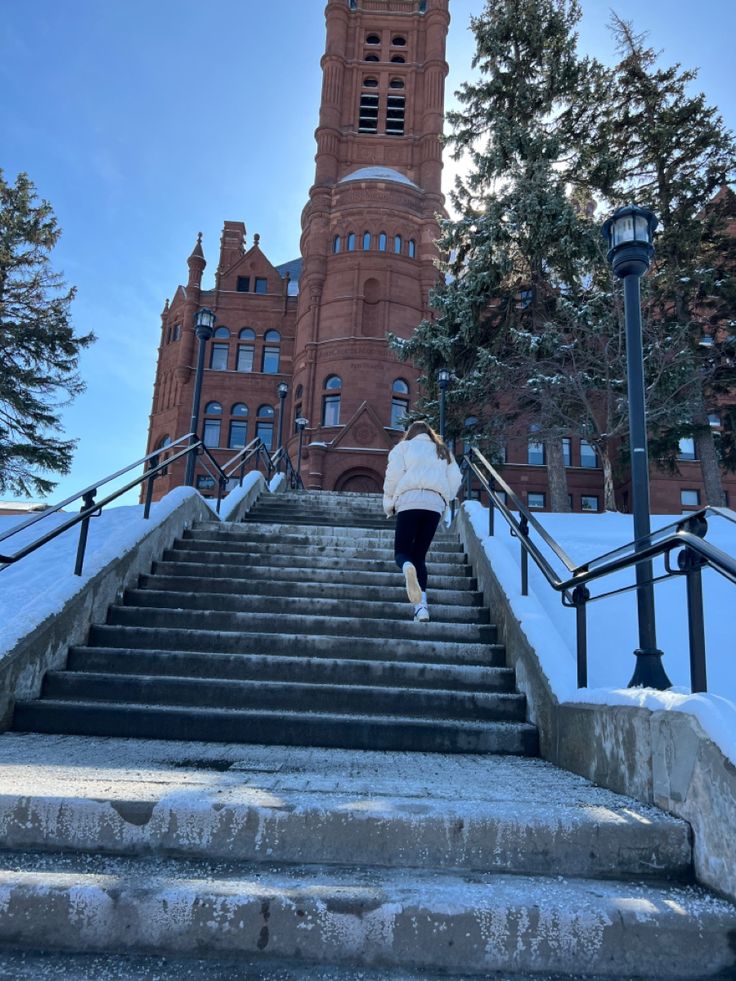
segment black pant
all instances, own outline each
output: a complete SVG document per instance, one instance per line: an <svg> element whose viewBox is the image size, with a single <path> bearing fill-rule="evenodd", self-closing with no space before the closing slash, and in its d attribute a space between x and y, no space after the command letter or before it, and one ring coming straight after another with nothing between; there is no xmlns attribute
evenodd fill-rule
<svg viewBox="0 0 736 981"><path fill-rule="evenodd" d="M423 592L427 589L427 571L425 559L441 517L437 512L421 509L413 509L399 512L396 517L394 552L397 565L402 568L405 562L411 562L416 568L418 581Z"/></svg>

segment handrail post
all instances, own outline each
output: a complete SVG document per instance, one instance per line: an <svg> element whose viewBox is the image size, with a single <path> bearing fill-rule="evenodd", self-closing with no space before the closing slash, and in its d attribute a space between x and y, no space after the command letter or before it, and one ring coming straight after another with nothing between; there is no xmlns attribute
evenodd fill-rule
<svg viewBox="0 0 736 981"><path fill-rule="evenodd" d="M520 537L521 561L521 592L523 596L528 596L528 553ZM529 535L529 525L526 517L522 515L520 521L520 535L524 538L528 539Z"/></svg>
<svg viewBox="0 0 736 981"><path fill-rule="evenodd" d="M147 479L147 483L145 503L143 517L145 520L149 519L152 499L154 481L158 475L157 473L151 473ZM158 465L159 460L158 455L154 455L151 459L149 469L149 471L153 471Z"/></svg>
<svg viewBox="0 0 736 981"><path fill-rule="evenodd" d="M218 492L216 506L216 511L219 516L222 498L225 487L226 486L227 478L221 474L218 477Z"/></svg>
<svg viewBox="0 0 736 981"><path fill-rule="evenodd" d="M494 520L494 516L495 508L492 493L488 493L489 505L489 514L488 533L490 537L493 537L495 533ZM493 477L490 477L488 485L490 492L494 492L495 490Z"/></svg>
<svg viewBox="0 0 736 981"><path fill-rule="evenodd" d="M705 561L693 550L686 547L678 554L678 566L686 574L686 581L691 689L693 693L707 691L707 682L704 615L701 571Z"/></svg>
<svg viewBox="0 0 736 981"><path fill-rule="evenodd" d="M590 597L590 592L584 585L577 585L573 591L572 599L576 612L576 642L577 664L577 688L584 688L588 687L587 668L587 628L586 605Z"/></svg>
<svg viewBox="0 0 736 981"><path fill-rule="evenodd" d="M89 522L91 515L87 515L80 523L80 532L74 572L75 576L81 576L87 542ZM95 488L85 493L83 497L83 503L80 511L84 512L94 506L97 489Z"/></svg>
<svg viewBox="0 0 736 981"><path fill-rule="evenodd" d="M465 500L472 500L472 472L469 464L466 464L465 475Z"/></svg>

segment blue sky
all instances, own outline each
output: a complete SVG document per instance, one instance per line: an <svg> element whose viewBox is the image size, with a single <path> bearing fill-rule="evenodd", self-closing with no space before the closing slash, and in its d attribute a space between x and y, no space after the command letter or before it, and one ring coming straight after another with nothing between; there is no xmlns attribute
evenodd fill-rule
<svg viewBox="0 0 736 981"><path fill-rule="evenodd" d="M54 255L54 265L79 292L72 312L79 333L94 330L99 340L80 362L88 390L63 412L67 436L80 439L71 475L61 480L51 500L60 499L144 454L163 302L186 277L186 259L201 229L208 263L204 285L211 286L222 221L244 220L250 237L258 231L264 251L276 265L299 255L300 214L312 179L324 36L323 0L210 0L63 0L2 0L0 27L0 165L10 181L24 169L54 208L64 233ZM610 62L615 54L606 26L611 8L649 34L666 61L701 68L698 86L736 130L736 100L732 81L736 7L732 0L702 0L698 5L677 0L582 0L581 49ZM458 85L468 74L474 47L468 19L482 10L482 0L450 0L448 106Z"/></svg>

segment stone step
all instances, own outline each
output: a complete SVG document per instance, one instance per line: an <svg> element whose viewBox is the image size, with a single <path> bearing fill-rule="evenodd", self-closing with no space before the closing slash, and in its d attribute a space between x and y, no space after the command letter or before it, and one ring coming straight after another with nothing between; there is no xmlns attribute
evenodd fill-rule
<svg viewBox="0 0 736 981"><path fill-rule="evenodd" d="M374 529L362 529L358 527L343 526L291 524L287 521L274 521L260 522L254 522L235 525L246 533L265 534L273 539L285 535L308 536L320 540L332 538L342 541L348 539L367 539L393 547L394 537L394 527L387 521L381 527ZM458 545L458 539L456 533L437 533L434 538L433 545L443 546L448 543Z"/></svg>
<svg viewBox="0 0 736 981"><path fill-rule="evenodd" d="M393 640L389 643L381 637L351 637L347 644L344 636L336 635L269 633L170 628L165 630L155 627L112 625L92 625L89 635L89 646L118 647L126 649L155 649L210 653L258 655L271 654L304 658L313 657L449 664L465 664L486 667L505 667L505 650L502 644L480 644L408 639Z"/></svg>
<svg viewBox="0 0 736 981"><path fill-rule="evenodd" d="M205 954L296 958L305 963L420 971L462 970L469 975L486 976L491 972L601 974L675 979L734 972L736 957L732 941L734 907L695 887L465 872L461 875L418 870L324 868L317 866L271 866L130 857L22 853L3 856L0 883L4 911L0 923L0 942L17 946L37 946L40 929L47 949L173 954Z"/></svg>
<svg viewBox="0 0 736 981"><path fill-rule="evenodd" d="M409 621L413 621L414 607L408 602L405 592L402 600L393 603L374 600L350 600L302 596L298 586L285 593L230 595L209 591L208 580L202 579L200 589L187 592L182 590L156 590L150 587L125 590L124 604L134 607L159 607L171 609L206 610L267 614L280 617L286 614L308 616L325 616L346 619L354 618ZM431 609L432 622L477 624L488 623L490 619L489 610L476 607L458 607L434 604Z"/></svg>
<svg viewBox="0 0 736 981"><path fill-rule="evenodd" d="M108 609L107 624L112 625L157 628L163 631L171 629L206 631L218 630L248 633L275 633L292 635L297 639L316 634L350 638L351 644L360 643L363 638L380 638L392 643L407 639L438 643L490 644L496 641L496 627L490 624L429 622L419 623L409 620L370 619L366 617L360 619L342 618L325 615L283 613L278 616L259 612L234 612L225 610L128 606L113 605Z"/></svg>
<svg viewBox="0 0 736 981"><path fill-rule="evenodd" d="M426 719L413 717L235 709L209 709L194 707L71 701L44 698L16 704L13 725L14 731L159 739L333 747L418 752L456 753L501 753L534 755L539 751L536 727L520 722L475 722L452 719Z"/></svg>
<svg viewBox="0 0 736 981"><path fill-rule="evenodd" d="M206 577L219 579L244 578L252 580L277 580L282 581L322 583L326 580L343 584L403 588L403 577L395 565L390 573L376 570L375 565L368 571L347 568L326 578L324 569L308 567L296 568L292 565L281 567L256 563L251 565L231 561L226 563L220 562L208 562L206 566ZM153 562L153 574L191 576L194 570L201 574L204 566L200 555L177 552L174 559ZM477 591L477 580L472 576L434 576L427 586L434 596L441 595L447 591L467 590L473 593Z"/></svg>
<svg viewBox="0 0 736 981"><path fill-rule="evenodd" d="M338 541L307 536L283 535L276 538L259 532L250 536L187 530L179 540L183 547L210 550L226 549L230 551L256 551L266 554L278 550L290 555L314 549L328 555L339 555L346 554L364 558L379 558L394 561L393 544L388 541L378 541L366 537L358 539L346 539ZM461 564L467 561L461 548L448 549L441 545L430 548L428 555L430 561Z"/></svg>
<svg viewBox="0 0 736 981"><path fill-rule="evenodd" d="M282 511L249 511L241 520L246 523L255 522L255 523L288 521L291 526L307 525L316 526L323 524L331 527L364 529L369 528L384 529L388 526L393 527L388 519L374 518L367 518L360 520L353 520L347 515L337 523L332 515L326 515L322 518L313 512L305 513L303 517L288 512L288 516Z"/></svg>
<svg viewBox="0 0 736 981"><path fill-rule="evenodd" d="M57 671L49 671L45 676L41 696L42 700L83 702L110 701L140 705L264 711L306 712L411 717L481 721L525 721L526 700L523 694L400 687L332 684L294 681L213 679Z"/></svg>
<svg viewBox="0 0 736 981"><path fill-rule="evenodd" d="M293 555L267 554L267 564L261 551L255 551L197 548L198 542L174 542L174 548L164 550L163 561L192 562L203 565L241 562L246 565L265 564L269 568L289 568L320 570L323 578L340 575L344 572L360 571L389 573L396 577L402 574L392 559L362 559L348 555L332 557L322 555L317 545ZM466 564L439 562L429 557L427 564L428 574L435 577L471 578L471 568Z"/></svg>
<svg viewBox="0 0 736 981"><path fill-rule="evenodd" d="M330 684L338 681L344 685L401 686L416 688L509 692L513 691L514 673L511 668L450 664L444 664L321 657L288 657L268 655L237 655L158 650L129 650L118 648L77 646L70 649L67 664L67 671L91 672L245 680L273 680Z"/></svg>
<svg viewBox="0 0 736 981"><path fill-rule="evenodd" d="M254 555L263 556L268 562L275 556L294 559L316 556L340 560L340 564L347 563L353 564L355 560L377 562L389 569L398 570L394 558L393 548L382 548L374 543L373 547L357 547L350 545L337 546L319 541L314 541L308 544L292 544L284 538L275 539L268 542L257 542L239 541L231 538L193 537L188 535L174 542L174 549L179 550L242 556L253 561ZM463 553L430 552L427 557L428 568L436 565L462 567L467 564Z"/></svg>
<svg viewBox="0 0 736 981"><path fill-rule="evenodd" d="M362 795L359 806L354 793L311 790L268 789L229 782L168 790L166 774L149 774L145 781L128 783L118 792L119 782L75 781L73 795L53 781L41 781L30 794L25 781L21 792L6 790L0 797L0 823L5 849L172 856L191 859L351 866L358 860L366 866L596 878L629 877L689 882L691 854L688 824L623 799L609 806L583 806L578 802L528 801L521 812L517 800L441 800L408 796Z"/></svg>
<svg viewBox="0 0 736 981"><path fill-rule="evenodd" d="M281 534L278 539L286 544L305 545L316 543L323 543L340 547L346 546L376 548L380 540L380 547L393 551L393 534L377 536L373 533L364 535L348 535L340 537L332 534L324 534L325 529L320 529L321 533L315 543L315 537L307 533ZM268 530L262 531L257 525L225 524L218 525L212 522L198 524L186 531L184 537L220 539L225 538L256 543L276 541L275 537ZM430 554L463 554L464 550L455 535L451 538L443 538L436 536L430 548Z"/></svg>
<svg viewBox="0 0 736 981"><path fill-rule="evenodd" d="M228 579L193 576L191 567L186 567L183 575L142 575L139 580L140 588L146 589L182 592L203 592L238 596L291 597L336 600L356 600L368 603L398 603L404 608L407 602L405 586L371 586L338 582L309 582L297 580L268 580L237 578ZM432 609L432 615L439 619L451 620L469 615L484 615L480 609L483 599L481 592L468 590L439 590L429 587L428 596Z"/></svg>

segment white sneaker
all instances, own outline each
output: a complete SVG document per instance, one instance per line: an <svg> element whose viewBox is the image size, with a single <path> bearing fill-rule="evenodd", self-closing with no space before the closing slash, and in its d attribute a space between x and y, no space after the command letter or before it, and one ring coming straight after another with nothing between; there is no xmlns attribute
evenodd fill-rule
<svg viewBox="0 0 736 981"><path fill-rule="evenodd" d="M428 610L426 606L420 605L416 609L414 618L415 622L426 622L430 620L430 615Z"/></svg>
<svg viewBox="0 0 736 981"><path fill-rule="evenodd" d="M407 594L410 602L416 605L421 603L421 597L422 591L418 581L416 569L413 564L409 562L405 562L402 568L403 573L405 577Z"/></svg>

